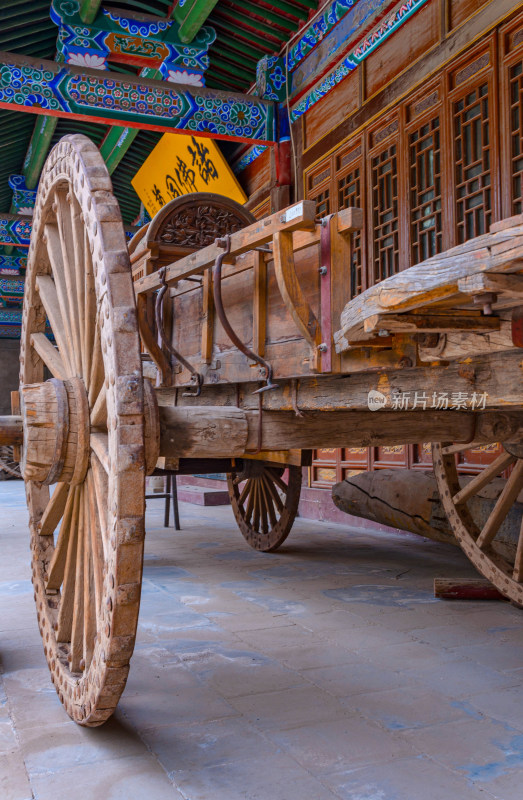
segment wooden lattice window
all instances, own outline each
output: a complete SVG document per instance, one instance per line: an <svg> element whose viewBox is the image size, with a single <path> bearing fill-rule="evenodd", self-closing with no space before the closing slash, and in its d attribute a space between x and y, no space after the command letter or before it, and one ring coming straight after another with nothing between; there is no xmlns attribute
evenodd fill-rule
<svg viewBox="0 0 523 800"><path fill-rule="evenodd" d="M488 84L484 83L471 91L453 104L456 208L457 242L461 243L486 232L489 228L492 216L491 159Z"/></svg>
<svg viewBox="0 0 523 800"><path fill-rule="evenodd" d="M412 264L416 264L441 252L443 248L442 217L441 134L439 117L426 123L410 134L409 141L411 256Z"/></svg>
<svg viewBox="0 0 523 800"><path fill-rule="evenodd" d="M313 199L316 203L316 215L319 217L324 217L330 214L331 203L330 200L330 190L327 186L323 191L317 194Z"/></svg>
<svg viewBox="0 0 523 800"><path fill-rule="evenodd" d="M373 157L371 163L373 242L374 253L373 262L373 279L375 283L380 281L397 272L399 268L399 227L398 204L398 160L396 144L392 144L379 154Z"/></svg>
<svg viewBox="0 0 523 800"><path fill-rule="evenodd" d="M361 207L362 203L362 173L361 166L357 165L343 177L339 178L337 183L338 195L338 209L342 209L352 207ZM359 230L353 237L353 254L351 266L350 284L352 297L360 293L363 289L363 274L362 235Z"/></svg>
<svg viewBox="0 0 523 800"><path fill-rule="evenodd" d="M523 61L510 67L509 82L510 123L511 143L510 151L511 167L511 192L512 214L521 214L523 210Z"/></svg>

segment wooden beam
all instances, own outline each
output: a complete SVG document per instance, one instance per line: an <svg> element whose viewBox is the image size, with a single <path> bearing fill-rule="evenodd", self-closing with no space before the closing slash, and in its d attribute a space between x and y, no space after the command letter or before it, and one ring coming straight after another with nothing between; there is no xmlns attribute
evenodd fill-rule
<svg viewBox="0 0 523 800"><path fill-rule="evenodd" d="M262 450L332 448L350 445L354 447L412 444L422 441L491 442L491 431L496 430L499 423L505 424L506 416L499 412L470 413L459 411L433 411L405 412L383 411L377 413L339 410L326 414L322 411L312 412L300 417L293 412L278 412L264 411L262 417ZM235 457L256 449L259 435L259 412L224 406L200 407L160 407L160 456L171 458ZM516 439L523 433L523 415L512 411L511 422Z"/></svg>
<svg viewBox="0 0 523 800"><path fill-rule="evenodd" d="M217 139L275 144L275 104L247 94L218 91L202 87L162 82L130 75L80 68L2 51L0 55L0 66L3 78L0 88L0 107L32 113L87 120L97 123L122 124L134 128L208 136ZM140 108L135 101L128 102L133 95L140 99Z"/></svg>

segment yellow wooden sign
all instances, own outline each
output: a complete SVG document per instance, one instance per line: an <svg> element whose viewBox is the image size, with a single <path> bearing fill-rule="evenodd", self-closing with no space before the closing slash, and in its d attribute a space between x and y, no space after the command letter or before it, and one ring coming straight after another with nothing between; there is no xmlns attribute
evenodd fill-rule
<svg viewBox="0 0 523 800"><path fill-rule="evenodd" d="M132 185L150 215L154 216L165 204L178 197L193 192L211 192L223 195L244 204L247 198L219 149L210 138L165 133L131 181Z"/></svg>

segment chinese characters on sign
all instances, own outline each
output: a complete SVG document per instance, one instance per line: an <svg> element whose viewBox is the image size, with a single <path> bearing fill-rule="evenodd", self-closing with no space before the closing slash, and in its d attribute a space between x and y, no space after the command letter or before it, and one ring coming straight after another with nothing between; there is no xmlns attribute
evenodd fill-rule
<svg viewBox="0 0 523 800"><path fill-rule="evenodd" d="M485 409L488 395L486 392L441 392L409 391L405 392L393 391L390 398L378 391L372 389L368 395L368 406L370 410L375 411L387 407L396 410L404 411L411 410L465 410L472 411Z"/></svg>
<svg viewBox="0 0 523 800"><path fill-rule="evenodd" d="M246 197L221 152L211 139L185 135L165 134L161 139L132 180L132 184L150 215L154 216L165 204L178 197L195 192L211 192L223 195L241 203L246 202Z"/></svg>

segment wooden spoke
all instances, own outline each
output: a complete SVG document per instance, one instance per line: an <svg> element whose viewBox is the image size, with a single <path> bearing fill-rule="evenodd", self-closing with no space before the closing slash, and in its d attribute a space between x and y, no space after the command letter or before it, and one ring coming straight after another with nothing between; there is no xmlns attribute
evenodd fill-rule
<svg viewBox="0 0 523 800"><path fill-rule="evenodd" d="M61 595L61 600L58 618L57 637L57 641L62 642L70 642L71 638L74 608L76 573L77 543L78 539L79 502L79 493L77 489L75 493L75 501L67 532L67 548L65 560L63 581Z"/></svg>
<svg viewBox="0 0 523 800"><path fill-rule="evenodd" d="M260 507L260 514L262 530L265 535L267 535L269 530L268 525L268 505L263 477L263 475L258 482L259 493Z"/></svg>
<svg viewBox="0 0 523 800"><path fill-rule="evenodd" d="M505 469L517 459L508 453L504 452L496 458L494 462L485 469L478 475L473 478L470 482L453 497L453 500L456 505L467 501L476 494L489 483Z"/></svg>
<svg viewBox="0 0 523 800"><path fill-rule="evenodd" d="M520 583L523 581L523 517L522 519L519 534L514 566L513 575L514 580Z"/></svg>
<svg viewBox="0 0 523 800"><path fill-rule="evenodd" d="M94 272L87 233L84 229L83 244L83 249L85 276L85 286L84 290L85 296L84 326L83 333L83 351L84 371L83 375L87 389L91 388L89 383L94 359L93 355L95 335L96 319L96 292L94 278Z"/></svg>
<svg viewBox="0 0 523 800"><path fill-rule="evenodd" d="M52 536L64 513L67 500L69 496L70 484L65 483L58 483L42 516L40 523L40 536Z"/></svg>
<svg viewBox="0 0 523 800"><path fill-rule="evenodd" d="M245 500L250 493L252 488L252 482L249 478L245 483L240 495L239 496L238 502L241 506L244 504ZM239 477L233 480L236 487L241 482L241 478Z"/></svg>
<svg viewBox="0 0 523 800"><path fill-rule="evenodd" d="M22 407L25 428L32 430L26 462L31 465L33 480L25 479L32 540L33 583L44 650L57 693L68 714L81 725L98 726L112 715L126 681L136 633L141 583L144 507L145 443L142 400L136 400L132 426L121 409L122 384L143 373L133 286L124 229L107 171L98 149L86 137L76 134L64 137L52 150L43 169L32 222L32 235L28 258L21 338L21 382L25 391ZM58 347L43 334L44 311ZM44 383L44 365L53 374L53 384ZM116 308L125 308L126 325L120 324ZM109 429L106 424L107 407L114 409ZM45 481L57 483L51 498Z"/></svg>
<svg viewBox="0 0 523 800"><path fill-rule="evenodd" d="M282 492L287 493L288 487L279 475L272 469L268 471L272 481L280 488Z"/></svg>
<svg viewBox="0 0 523 800"><path fill-rule="evenodd" d="M69 376L74 374L74 363L69 352L68 335L68 330L63 318L54 281L49 275L39 275L36 281L40 297L57 343L59 352L63 361L66 365Z"/></svg>
<svg viewBox="0 0 523 800"><path fill-rule="evenodd" d="M64 262L59 231L57 223L47 223L44 229L48 257L52 268L52 273L63 323L67 336L66 346L67 348L68 361L70 368L74 365L74 358L72 346L72 327L71 316L75 311L71 307L66 280L66 269Z"/></svg>
<svg viewBox="0 0 523 800"><path fill-rule="evenodd" d="M270 494L278 512L281 513L284 507L283 501L277 491L276 487L272 478L271 474L267 471L264 476L267 488Z"/></svg>
<svg viewBox="0 0 523 800"><path fill-rule="evenodd" d="M103 384L102 387L94 404L91 414L91 425L94 427L107 427L107 413L106 390Z"/></svg>
<svg viewBox="0 0 523 800"><path fill-rule="evenodd" d="M80 664L83 657L84 631L84 580L85 576L84 567L84 494L82 486L79 490L78 517L78 528L76 542L75 584L74 589L73 614L71 630L71 642L70 655L71 669L72 673L79 672L81 668Z"/></svg>
<svg viewBox="0 0 523 800"><path fill-rule="evenodd" d="M38 332L31 335L31 344L37 353L48 368L53 376L61 380L65 380L68 376L65 365L61 356L57 349L51 342L44 333Z"/></svg>
<svg viewBox="0 0 523 800"><path fill-rule="evenodd" d="M242 535L254 549L269 552L277 549L288 536L297 512L301 487L301 467L289 466L286 483L284 469L266 465L256 461L253 466L247 466L247 478L241 489L242 475L232 473L228 475L228 489L234 514Z"/></svg>
<svg viewBox="0 0 523 800"><path fill-rule="evenodd" d="M269 516L271 528L277 524L277 520L274 506L274 502L270 492L269 486L269 482L264 474L262 477L262 490L264 493L267 508Z"/></svg>
<svg viewBox="0 0 523 800"><path fill-rule="evenodd" d="M58 590L63 582L69 544L71 536L71 527L74 521L77 517L77 507L78 501L76 489L69 492L67 499L63 517L59 532L56 546L48 570L48 575L45 588L50 589Z"/></svg>
<svg viewBox="0 0 523 800"><path fill-rule="evenodd" d="M458 454L466 451L471 450L478 446L478 444L473 442L464 443L449 445L442 448L444 455L449 455Z"/></svg>
<svg viewBox="0 0 523 800"><path fill-rule="evenodd" d="M108 505L107 482L107 476L106 471L97 456L94 453L91 458L92 476L93 485L100 528L102 532L107 531L108 526L107 511Z"/></svg>
<svg viewBox="0 0 523 800"><path fill-rule="evenodd" d="M96 455L99 461L108 475L110 471L110 464L108 446L108 435L104 433L91 433L91 438L90 440L91 448Z"/></svg>
<svg viewBox="0 0 523 800"><path fill-rule="evenodd" d="M261 505L260 500L260 495L259 480L254 480L254 487L253 491L254 495L254 514L253 527L256 532L259 530L260 516L260 509Z"/></svg>
<svg viewBox="0 0 523 800"><path fill-rule="evenodd" d="M514 506L523 487L523 460L505 450L490 464L464 486L460 487L454 453L450 445L432 444L433 461L442 503L457 541L467 556L482 575L492 582L499 592L523 607L523 519L518 521L518 516L523 517L519 505ZM512 470L501 492L496 488L498 497L486 521L482 517L480 511L481 505L474 502L478 493L492 483L495 488L504 485L497 476L512 464ZM504 524L507 519L512 532L514 522L518 522L519 536L516 544Z"/></svg>
<svg viewBox="0 0 523 800"><path fill-rule="evenodd" d="M255 486L254 481L251 481L249 491L247 506L245 514L245 518L248 524L251 520L253 515L254 510L255 496Z"/></svg>
<svg viewBox="0 0 523 800"><path fill-rule="evenodd" d="M100 337L100 330L99 325L96 326L95 335L89 380L87 385L89 405L93 406L103 385L105 376Z"/></svg>
<svg viewBox="0 0 523 800"><path fill-rule="evenodd" d="M70 330L76 374L81 376L81 351L80 326L76 272L76 260L77 252L75 246L69 201L65 192L61 190L55 192L55 203L57 207L57 218L67 292L69 304L71 325ZM81 308L83 309L83 302Z"/></svg>
<svg viewBox="0 0 523 800"><path fill-rule="evenodd" d="M97 501L93 475L91 471L87 474L87 482L88 494L87 498L88 504L88 512L87 517L89 521L89 528L91 536L91 544L90 548L92 553L94 594L94 598L96 613L100 612L103 584L103 575L104 553L103 541L101 533L100 513Z"/></svg>
<svg viewBox="0 0 523 800"><path fill-rule="evenodd" d="M523 459L516 464L505 486L505 487L478 538L476 542L479 548L482 549L489 545L496 535L523 486Z"/></svg>

